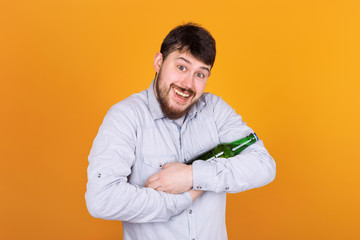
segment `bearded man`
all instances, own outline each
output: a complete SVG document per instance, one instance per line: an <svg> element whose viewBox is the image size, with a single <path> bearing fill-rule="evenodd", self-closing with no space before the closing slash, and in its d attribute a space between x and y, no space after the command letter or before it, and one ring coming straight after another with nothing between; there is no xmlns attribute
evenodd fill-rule
<svg viewBox="0 0 360 240"><path fill-rule="evenodd" d="M97 218L123 221L123 240L152 240L156 239L177 240L190 239L222 240L227 239L225 220L226 193L235 193L263 186L271 182L275 177L275 163L260 140L248 147L240 154L230 158L216 158L209 161L195 160L191 166L185 163L221 143L228 143L244 137L253 132L233 109L220 98L210 93L203 93L215 60L216 51L214 39L208 31L196 24L189 23L175 27L164 39L160 52L156 53L153 64L156 72L155 78L148 89L133 95L111 107L106 115L93 144L89 157L87 192L85 196L88 209L91 215Z"/></svg>

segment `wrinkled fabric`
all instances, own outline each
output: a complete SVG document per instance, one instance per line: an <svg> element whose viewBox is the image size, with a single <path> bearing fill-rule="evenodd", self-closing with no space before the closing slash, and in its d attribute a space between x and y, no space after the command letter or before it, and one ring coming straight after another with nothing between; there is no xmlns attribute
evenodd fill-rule
<svg viewBox="0 0 360 240"><path fill-rule="evenodd" d="M206 191L200 197L193 202L189 192L178 194L169 194L144 187L146 180L161 169L167 163L178 161L185 162L212 148L221 143L231 142L244 137L253 132L242 120L241 116L236 114L234 110L219 97L209 93L204 93L197 103L189 111L181 128L174 121L164 117L154 93L152 83L148 89L133 95L111 107L105 117L93 144L89 157L87 190L85 196L88 209L91 215L97 218L122 221L124 240L152 240L156 239L177 240L203 239L208 240L222 240L227 239L225 220L226 198L226 193L235 193L266 185L275 178L275 162L265 148L261 140L250 146L237 156L227 159L219 158L209 161L194 161L193 166L193 189Z"/></svg>

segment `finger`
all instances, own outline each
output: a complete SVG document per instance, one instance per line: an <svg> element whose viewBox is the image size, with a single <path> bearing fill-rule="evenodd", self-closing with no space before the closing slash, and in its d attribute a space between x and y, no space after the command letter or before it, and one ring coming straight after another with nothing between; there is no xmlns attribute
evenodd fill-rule
<svg viewBox="0 0 360 240"><path fill-rule="evenodd" d="M145 186L146 186L152 182L158 180L160 178L158 173L155 174L148 178L145 184Z"/></svg>
<svg viewBox="0 0 360 240"><path fill-rule="evenodd" d="M162 186L160 186L155 189L157 191L166 192L166 188Z"/></svg>
<svg viewBox="0 0 360 240"><path fill-rule="evenodd" d="M145 184L145 187L149 187L155 185L153 184L156 180L157 182L157 179L152 181L149 181L149 178Z"/></svg>
<svg viewBox="0 0 360 240"><path fill-rule="evenodd" d="M157 188L161 187L161 182L160 181L156 181L156 180L152 182L147 185L146 187L151 188L157 190Z"/></svg>

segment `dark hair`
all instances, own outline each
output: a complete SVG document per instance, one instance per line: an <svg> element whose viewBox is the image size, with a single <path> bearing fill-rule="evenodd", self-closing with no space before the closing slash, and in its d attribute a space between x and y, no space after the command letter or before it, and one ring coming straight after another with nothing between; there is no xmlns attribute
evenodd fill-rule
<svg viewBox="0 0 360 240"><path fill-rule="evenodd" d="M168 55L174 51L188 51L197 59L212 67L214 63L215 59L216 51L216 47L215 40L208 31L199 25L194 23L189 23L177 26L174 29L170 31L163 41L160 51L163 56L164 61Z"/></svg>

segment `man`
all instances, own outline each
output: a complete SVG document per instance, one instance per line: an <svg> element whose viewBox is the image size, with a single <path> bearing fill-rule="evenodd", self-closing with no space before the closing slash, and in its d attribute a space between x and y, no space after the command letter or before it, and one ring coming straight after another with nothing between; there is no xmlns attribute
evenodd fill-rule
<svg viewBox="0 0 360 240"><path fill-rule="evenodd" d="M107 114L94 141L89 157L88 178L86 201L89 212L95 217L99 218L123 221L124 240L152 240L156 239L177 240L188 239L222 240L227 239L225 220L226 192L235 193L262 186L272 181L275 176L275 163L265 148L261 140L250 146L237 156L227 159L219 158L209 161L195 161L191 166L184 163L221 143L231 142L246 136L252 131L235 111L220 98L212 94L203 92L215 59L215 41L208 31L196 24L185 24L175 28L167 35L162 44L160 53L156 53L154 60L155 78L149 88L114 105Z"/></svg>

